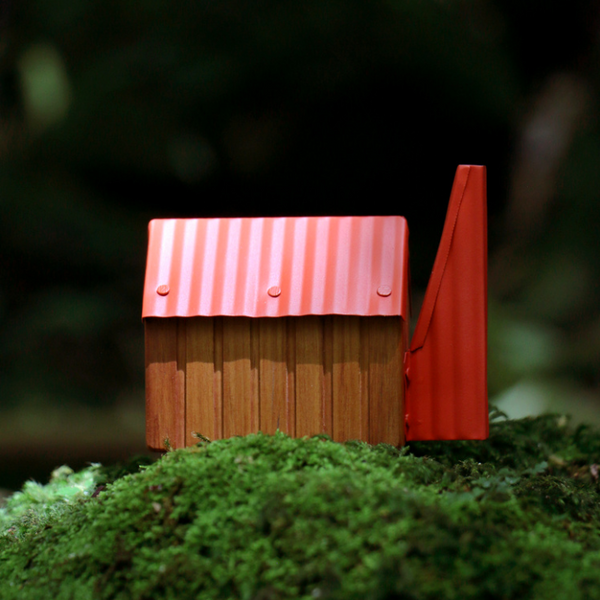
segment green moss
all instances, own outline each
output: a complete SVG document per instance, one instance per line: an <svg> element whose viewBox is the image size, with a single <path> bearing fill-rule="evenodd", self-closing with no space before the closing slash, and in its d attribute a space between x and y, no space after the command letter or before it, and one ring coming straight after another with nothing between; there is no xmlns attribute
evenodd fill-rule
<svg viewBox="0 0 600 600"><path fill-rule="evenodd" d="M300 440L260 434L214 442L168 453L156 463L108 471L96 466L77 474L62 471L46 487L29 484L0 511L0 598L106 599L231 598L261 600L285 598L412 599L600 598L600 516L597 466L600 461L600 434L584 427L573 431L564 419L552 416L518 421L494 420L489 441L480 442L412 444L404 449L358 443L337 444L322 436Z"/></svg>

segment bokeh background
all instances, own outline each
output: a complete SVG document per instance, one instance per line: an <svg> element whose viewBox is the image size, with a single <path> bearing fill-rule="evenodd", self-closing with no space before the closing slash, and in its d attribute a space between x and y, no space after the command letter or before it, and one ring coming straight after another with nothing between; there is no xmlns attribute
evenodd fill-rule
<svg viewBox="0 0 600 600"><path fill-rule="evenodd" d="M141 306L148 220L154 217L352 214L402 214L409 220L415 307L419 305L437 249L456 165L485 164L488 168L490 268L489 387L491 400L513 417L549 411L572 414L576 423L600 421L600 121L600 6L595 0L420 0L277 0L199 0L193 3L158 0L0 0L0 487L15 488L31 477L44 482L54 466L116 461L144 451L144 372Z"/></svg>

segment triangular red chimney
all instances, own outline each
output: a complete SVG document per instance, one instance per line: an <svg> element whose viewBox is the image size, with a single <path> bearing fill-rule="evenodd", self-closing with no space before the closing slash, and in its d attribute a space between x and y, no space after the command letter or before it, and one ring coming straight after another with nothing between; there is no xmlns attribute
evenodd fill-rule
<svg viewBox="0 0 600 600"><path fill-rule="evenodd" d="M406 359L406 441L486 439L489 433L487 393L487 240L486 167L460 165L457 170L440 244L418 321Z"/></svg>

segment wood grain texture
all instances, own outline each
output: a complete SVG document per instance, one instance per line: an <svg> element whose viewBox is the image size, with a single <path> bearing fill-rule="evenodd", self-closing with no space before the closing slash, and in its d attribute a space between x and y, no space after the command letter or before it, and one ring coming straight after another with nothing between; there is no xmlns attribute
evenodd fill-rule
<svg viewBox="0 0 600 600"><path fill-rule="evenodd" d="M260 431L273 434L277 429L297 437L326 433L337 441L360 439L373 444L384 442L397 446L404 444L403 356L408 340L408 326L400 317L363 317L330 315L264 319L229 317L170 319L153 318L145 320L146 340L146 422L148 447L164 451L166 437L174 448L197 443L192 431L217 439Z"/></svg>
<svg viewBox="0 0 600 600"><path fill-rule="evenodd" d="M214 390L216 400L214 406L214 422L219 424L218 430L215 433L215 439L224 439L223 398L223 317L214 317L214 354L215 358L214 373Z"/></svg>
<svg viewBox="0 0 600 600"><path fill-rule="evenodd" d="M296 418L296 437L309 436L321 433L332 434L331 421L329 417L331 413L330 397L327 393L326 378L324 364L324 318L317 316L309 316L296 319L295 336L295 348Z"/></svg>
<svg viewBox="0 0 600 600"><path fill-rule="evenodd" d="M296 345L295 341L296 331L296 325L299 319L295 317L286 318L286 335L287 339L286 350L287 374L287 384L289 392L289 404L287 409L289 429L288 435L296 437Z"/></svg>
<svg viewBox="0 0 600 600"><path fill-rule="evenodd" d="M220 383L221 379L220 374L216 371L215 344L215 319L210 317L197 317L185 319L186 329L186 418L185 427L186 445L193 445L199 440L192 435L192 431L204 435L211 439L222 439L222 392Z"/></svg>
<svg viewBox="0 0 600 600"><path fill-rule="evenodd" d="M404 444L404 397L403 374L403 355L406 350L405 345L407 324L399 317L370 317L367 323L369 330L368 348L369 352L369 397L370 401L369 440L371 444L385 443L397 446Z"/></svg>
<svg viewBox="0 0 600 600"><path fill-rule="evenodd" d="M292 436L295 436L295 396L293 386L293 364L290 360L289 348L293 339L293 324L290 328L290 319L286 318L268 319L257 319L259 336L259 379L260 401L260 430L265 433L274 434L278 429Z"/></svg>
<svg viewBox="0 0 600 600"><path fill-rule="evenodd" d="M364 385L365 381L364 374L368 366L363 362L365 354L361 349L361 323L359 317L339 316L333 316L333 364L332 375L333 439L340 442L352 439L360 439L368 441L368 420L369 416L368 405L368 392Z"/></svg>
<svg viewBox="0 0 600 600"><path fill-rule="evenodd" d="M333 325L336 317L330 315L322 317L323 323L323 371L324 375L323 382L323 395L322 418L325 428L324 432L333 438L334 431L333 426L333 377L334 337L333 333L334 329Z"/></svg>
<svg viewBox="0 0 600 600"><path fill-rule="evenodd" d="M245 435L258 431L260 420L259 416L258 355L258 320L242 317L223 317L223 434L225 438L237 435Z"/></svg>
<svg viewBox="0 0 600 600"><path fill-rule="evenodd" d="M179 448L185 446L185 329L179 319L167 319L151 318L145 320L145 367L146 389L146 439L148 447L155 450L166 450L165 441L167 439L172 447Z"/></svg>

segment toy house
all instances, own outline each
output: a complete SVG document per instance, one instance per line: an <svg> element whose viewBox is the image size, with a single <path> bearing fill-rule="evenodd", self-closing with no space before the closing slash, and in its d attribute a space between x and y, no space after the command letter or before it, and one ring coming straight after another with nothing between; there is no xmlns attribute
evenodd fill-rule
<svg viewBox="0 0 600 600"><path fill-rule="evenodd" d="M147 443L150 448L181 447L198 442L193 433L216 439L260 431L273 434L278 429L296 437L325 433L337 441L359 439L373 444L383 442L398 446L411 439L484 439L488 433L486 356L487 342L487 245L485 167L460 165L456 173L442 238L417 325L410 346L408 328L410 308L408 230L405 218L397 216L162 219L151 220L143 306L146 346L146 411Z"/></svg>

